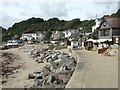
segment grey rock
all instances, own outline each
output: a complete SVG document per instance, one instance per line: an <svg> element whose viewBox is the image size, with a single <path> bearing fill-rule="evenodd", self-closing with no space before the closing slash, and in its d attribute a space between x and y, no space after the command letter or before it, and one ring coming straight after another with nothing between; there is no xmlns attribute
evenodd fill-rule
<svg viewBox="0 0 120 90"><path fill-rule="evenodd" d="M66 61L66 70L74 70L75 68L76 62L74 58L72 57L70 58Z"/></svg>
<svg viewBox="0 0 120 90"><path fill-rule="evenodd" d="M48 59L47 61L45 57L43 60L44 63L47 63L48 61Z"/></svg>
<svg viewBox="0 0 120 90"><path fill-rule="evenodd" d="M35 79L37 76L38 75L33 73L28 75L28 79Z"/></svg>
<svg viewBox="0 0 120 90"><path fill-rule="evenodd" d="M71 57L67 59L70 61L68 62L71 62L75 64L76 64L76 62L74 58L75 57Z"/></svg>
<svg viewBox="0 0 120 90"><path fill-rule="evenodd" d="M54 79L56 78L51 75L47 75L49 76L46 76L43 82L43 86L46 85L50 85L55 82L56 79Z"/></svg>
<svg viewBox="0 0 120 90"><path fill-rule="evenodd" d="M42 86L43 82L44 79L37 79L36 78L35 83L37 86Z"/></svg>
<svg viewBox="0 0 120 90"><path fill-rule="evenodd" d="M46 61L48 62L52 62L55 61L51 58L50 58Z"/></svg>
<svg viewBox="0 0 120 90"><path fill-rule="evenodd" d="M45 78L45 74L46 73L42 72L39 74L40 75L36 77L35 80L36 85L41 86L42 86L43 82Z"/></svg>
<svg viewBox="0 0 120 90"><path fill-rule="evenodd" d="M38 63L44 63L43 60L40 59L40 60L35 61Z"/></svg>
<svg viewBox="0 0 120 90"><path fill-rule="evenodd" d="M45 58L45 54L41 54L40 53L41 59L44 59Z"/></svg>
<svg viewBox="0 0 120 90"><path fill-rule="evenodd" d="M52 59L54 60L58 59L58 57L57 53L56 53L52 55Z"/></svg>
<svg viewBox="0 0 120 90"><path fill-rule="evenodd" d="M52 59L52 55L50 55L46 57L46 60L50 59L51 57Z"/></svg>
<svg viewBox="0 0 120 90"><path fill-rule="evenodd" d="M57 68L55 73L59 73L63 71L64 71L64 65L62 66L58 68Z"/></svg>
<svg viewBox="0 0 120 90"><path fill-rule="evenodd" d="M58 59L66 60L68 57L68 55L60 54L59 56L58 54Z"/></svg>
<svg viewBox="0 0 120 90"><path fill-rule="evenodd" d="M53 62L57 63L60 63L62 60L63 59L58 59Z"/></svg>
<svg viewBox="0 0 120 90"><path fill-rule="evenodd" d="M43 71L42 70L38 70L33 72L35 74L39 74Z"/></svg>
<svg viewBox="0 0 120 90"><path fill-rule="evenodd" d="M47 65L43 67L50 70L51 64L47 64Z"/></svg>
<svg viewBox="0 0 120 90"><path fill-rule="evenodd" d="M62 59L62 56L64 55L60 54L58 55L58 59Z"/></svg>
<svg viewBox="0 0 120 90"><path fill-rule="evenodd" d="M70 63L66 65L66 70L74 70L75 68L75 64L74 63Z"/></svg>
<svg viewBox="0 0 120 90"><path fill-rule="evenodd" d="M64 76L62 80L64 84L67 84L70 78L70 76L66 76L68 75Z"/></svg>
<svg viewBox="0 0 120 90"><path fill-rule="evenodd" d="M34 60L38 63L44 63L42 59L40 58L42 57L38 57Z"/></svg>

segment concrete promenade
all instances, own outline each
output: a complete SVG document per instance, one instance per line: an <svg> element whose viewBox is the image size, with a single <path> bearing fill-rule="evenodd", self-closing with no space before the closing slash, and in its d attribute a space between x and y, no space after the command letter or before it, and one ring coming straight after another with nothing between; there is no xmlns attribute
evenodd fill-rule
<svg viewBox="0 0 120 90"><path fill-rule="evenodd" d="M78 50L72 52L76 55L77 60L78 64L77 63L76 69L68 84L67 83L66 88L118 88L118 56L106 56L97 54L97 52L95 51Z"/></svg>

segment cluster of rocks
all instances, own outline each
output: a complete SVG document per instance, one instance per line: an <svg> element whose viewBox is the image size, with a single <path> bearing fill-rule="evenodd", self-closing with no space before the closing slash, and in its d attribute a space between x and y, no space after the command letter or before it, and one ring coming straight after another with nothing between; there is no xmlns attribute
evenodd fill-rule
<svg viewBox="0 0 120 90"><path fill-rule="evenodd" d="M36 49L32 47L30 50L30 46L28 51L28 47L27 49L28 53L33 57L34 55L34 60L38 63L47 63L47 65L42 68L38 71L34 71L34 72L28 75L29 80L30 79L34 79L35 81L35 87L45 88L49 87L47 88L64 88L66 84L67 84L73 73L75 69L76 63L75 59L73 58L75 57L70 56L66 53L53 50L48 49L50 48L44 49ZM25 48L24 51L26 51Z"/></svg>
<svg viewBox="0 0 120 90"><path fill-rule="evenodd" d="M33 58L37 58L35 57L40 56L40 52L44 49L36 46L22 46L21 48L20 46L18 50L20 50L18 51L23 50L25 52L26 52Z"/></svg>
<svg viewBox="0 0 120 90"><path fill-rule="evenodd" d="M15 65L13 65L13 62L16 60L20 60L20 58L16 55L12 54L14 53L6 52L2 52L2 56L1 54L2 60L0 65L1 69L0 67L2 74L1 72L2 78L2 84L6 83L9 77L9 75L11 75L15 73L15 70L19 69L21 66L21 64Z"/></svg>

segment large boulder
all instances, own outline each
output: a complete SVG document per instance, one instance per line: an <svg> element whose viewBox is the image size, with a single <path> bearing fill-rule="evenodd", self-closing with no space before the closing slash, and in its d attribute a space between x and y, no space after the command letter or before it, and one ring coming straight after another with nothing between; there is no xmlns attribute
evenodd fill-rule
<svg viewBox="0 0 120 90"><path fill-rule="evenodd" d="M34 79L38 76L40 75L38 74L32 73L28 75L28 79Z"/></svg>
<svg viewBox="0 0 120 90"><path fill-rule="evenodd" d="M69 56L65 54L59 54L58 57L58 59L66 60Z"/></svg>
<svg viewBox="0 0 120 90"><path fill-rule="evenodd" d="M38 76L35 80L35 84L38 86L42 86L43 82L44 79L40 76Z"/></svg>
<svg viewBox="0 0 120 90"><path fill-rule="evenodd" d="M48 60L48 59L52 58L52 55L50 55L46 57L47 62Z"/></svg>
<svg viewBox="0 0 120 90"><path fill-rule="evenodd" d="M52 56L53 61L54 60L57 60L58 58L58 54L56 53L55 52Z"/></svg>
<svg viewBox="0 0 120 90"><path fill-rule="evenodd" d="M51 84L56 82L56 78L54 76L50 75L49 75L47 76L46 76L43 82L42 86L47 85L51 85Z"/></svg>
<svg viewBox="0 0 120 90"><path fill-rule="evenodd" d="M70 78L70 76L69 75L65 75L62 79L63 83L66 84L67 84Z"/></svg>
<svg viewBox="0 0 120 90"><path fill-rule="evenodd" d="M44 63L42 59L40 58L42 57L36 57L35 60L37 63Z"/></svg>

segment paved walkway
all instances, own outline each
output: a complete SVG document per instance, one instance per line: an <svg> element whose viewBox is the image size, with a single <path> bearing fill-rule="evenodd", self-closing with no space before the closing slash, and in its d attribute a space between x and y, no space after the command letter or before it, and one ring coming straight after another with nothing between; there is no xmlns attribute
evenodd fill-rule
<svg viewBox="0 0 120 90"><path fill-rule="evenodd" d="M118 86L118 57L116 56L108 57L110 56L105 56L97 54L98 53L94 51L78 50L80 51L75 51L75 54L77 54L78 62L77 66L72 78L70 80L66 87L67 88L117 88Z"/></svg>

